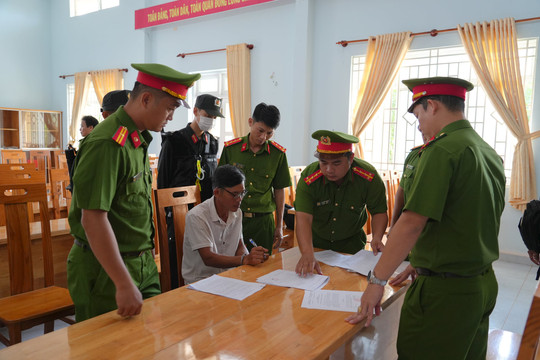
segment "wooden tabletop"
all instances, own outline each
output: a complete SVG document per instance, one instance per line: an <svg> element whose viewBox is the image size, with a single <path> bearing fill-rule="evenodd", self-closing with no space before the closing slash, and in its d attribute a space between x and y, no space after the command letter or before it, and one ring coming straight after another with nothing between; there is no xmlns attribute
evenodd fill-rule
<svg viewBox="0 0 540 360"><path fill-rule="evenodd" d="M363 323L353 326L345 322L344 318L351 313L300 308L305 291L268 285L260 291L242 301L235 300L187 289L182 287L144 301L141 315L128 319L120 319L114 311L97 317L15 345L0 351L0 359L43 359L50 358L73 359L125 359L155 358L160 359L201 359L205 358L250 359L325 359L362 329ZM260 276L277 269L293 270L299 255L298 247L271 256L267 262L255 267L247 265L229 270L220 275L253 282ZM330 279L324 289L363 291L367 285L365 277L342 269L321 264L324 275L329 275ZM383 300L383 306L390 303L403 294L405 289L393 288L386 285Z"/></svg>

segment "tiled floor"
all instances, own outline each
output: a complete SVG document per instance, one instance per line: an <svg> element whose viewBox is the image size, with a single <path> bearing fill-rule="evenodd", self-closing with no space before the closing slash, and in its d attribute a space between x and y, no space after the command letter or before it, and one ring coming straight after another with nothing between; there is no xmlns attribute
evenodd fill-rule
<svg viewBox="0 0 540 360"><path fill-rule="evenodd" d="M490 318L490 328L508 331L522 335L528 314L528 313L537 284L535 279L537 268L532 265L525 265L507 262L500 260L494 263L494 268L499 285L499 292L496 306ZM23 332L23 341L43 334L43 326L38 326ZM69 325L58 320L55 324L55 330ZM1 328L0 333L7 335L6 328ZM0 349L4 347L0 342Z"/></svg>

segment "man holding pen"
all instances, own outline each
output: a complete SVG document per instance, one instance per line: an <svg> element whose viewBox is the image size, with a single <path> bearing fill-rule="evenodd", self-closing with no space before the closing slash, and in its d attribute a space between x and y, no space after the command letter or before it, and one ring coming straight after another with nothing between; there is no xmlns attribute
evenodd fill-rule
<svg viewBox="0 0 540 360"><path fill-rule="evenodd" d="M247 192L244 185L245 178L242 172L232 165L224 165L216 169L213 179L213 196L191 210L187 213L183 248L182 275L186 284L195 282L234 267L247 264L256 265L264 262L268 256L268 250L255 244L253 240L249 239L253 247L249 253L244 244L242 233L242 213L239 206Z"/></svg>

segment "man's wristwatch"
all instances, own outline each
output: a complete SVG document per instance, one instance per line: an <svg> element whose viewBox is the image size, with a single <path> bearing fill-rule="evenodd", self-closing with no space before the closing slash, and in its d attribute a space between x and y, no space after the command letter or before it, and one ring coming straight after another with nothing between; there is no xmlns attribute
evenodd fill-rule
<svg viewBox="0 0 540 360"><path fill-rule="evenodd" d="M387 280L382 280L377 278L372 271L369 271L367 277L368 283L373 284L384 286L387 284Z"/></svg>

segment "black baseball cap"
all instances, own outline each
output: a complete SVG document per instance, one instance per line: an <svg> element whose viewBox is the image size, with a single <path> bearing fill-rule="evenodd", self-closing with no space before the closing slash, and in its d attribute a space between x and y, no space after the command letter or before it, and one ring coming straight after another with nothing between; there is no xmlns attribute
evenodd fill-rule
<svg viewBox="0 0 540 360"><path fill-rule="evenodd" d="M222 99L216 97L212 95L207 94L203 94L198 96L195 103L195 107L201 110L203 110L211 116L221 117L224 118L224 115L221 113Z"/></svg>
<svg viewBox="0 0 540 360"><path fill-rule="evenodd" d="M129 98L129 94L132 92L128 90L115 90L106 94L103 98L101 110L102 112L105 111L113 112L117 110L120 105L125 105Z"/></svg>

